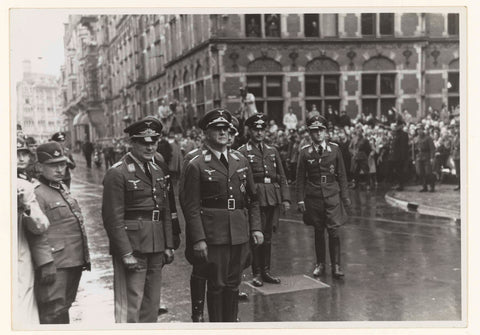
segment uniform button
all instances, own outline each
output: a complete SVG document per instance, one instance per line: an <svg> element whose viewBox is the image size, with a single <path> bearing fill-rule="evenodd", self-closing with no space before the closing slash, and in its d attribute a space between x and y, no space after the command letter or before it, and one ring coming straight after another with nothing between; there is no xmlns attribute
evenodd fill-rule
<svg viewBox="0 0 480 335"><path fill-rule="evenodd" d="M229 189L232 190L234 188L230 186Z"/></svg>
<svg viewBox="0 0 480 335"><path fill-rule="evenodd" d="M54 249L52 246L51 251L55 251L55 247Z"/></svg>
<svg viewBox="0 0 480 335"><path fill-rule="evenodd" d="M207 179L211 181L212 179L212 177L210 177Z"/></svg>
<svg viewBox="0 0 480 335"><path fill-rule="evenodd" d="M232 181L230 180L232 179L228 179L228 182Z"/></svg>
<svg viewBox="0 0 480 335"><path fill-rule="evenodd" d="M230 195L230 198L233 198L233 195Z"/></svg>
<svg viewBox="0 0 480 335"><path fill-rule="evenodd" d="M156 188L153 188L152 191L155 192L156 190Z"/></svg>

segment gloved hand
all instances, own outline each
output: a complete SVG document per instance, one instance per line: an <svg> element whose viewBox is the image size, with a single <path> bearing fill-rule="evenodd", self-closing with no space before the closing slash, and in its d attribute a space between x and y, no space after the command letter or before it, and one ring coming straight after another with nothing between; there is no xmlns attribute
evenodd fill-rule
<svg viewBox="0 0 480 335"><path fill-rule="evenodd" d="M174 250L177 250L179 248L181 241L181 239L180 234L174 234L173 237L173 246Z"/></svg>
<svg viewBox="0 0 480 335"><path fill-rule="evenodd" d="M260 231L254 231L250 234L252 234L252 237L254 245L261 245L263 243L264 239L263 233Z"/></svg>
<svg viewBox="0 0 480 335"><path fill-rule="evenodd" d="M303 202L299 202L297 206L297 208L300 213L304 213L306 210L305 203Z"/></svg>
<svg viewBox="0 0 480 335"><path fill-rule="evenodd" d="M193 248L194 256L199 259L205 261L203 262L207 262L208 258L208 253L206 241L202 240L197 242L193 245Z"/></svg>
<svg viewBox="0 0 480 335"><path fill-rule="evenodd" d="M134 271L138 269L139 267L138 261L137 260L133 255L129 254L122 257L122 261L124 265L128 271Z"/></svg>
<svg viewBox="0 0 480 335"><path fill-rule="evenodd" d="M56 266L55 266L53 261L41 266L39 269L40 280L40 284L45 285L50 285L54 283L56 279Z"/></svg>
<svg viewBox="0 0 480 335"><path fill-rule="evenodd" d="M164 262L165 264L169 264L173 262L174 258L174 253L172 249L165 249L164 254Z"/></svg>
<svg viewBox="0 0 480 335"><path fill-rule="evenodd" d="M290 208L290 202L288 201L283 201L282 204L283 209L283 213L286 214L286 213Z"/></svg>

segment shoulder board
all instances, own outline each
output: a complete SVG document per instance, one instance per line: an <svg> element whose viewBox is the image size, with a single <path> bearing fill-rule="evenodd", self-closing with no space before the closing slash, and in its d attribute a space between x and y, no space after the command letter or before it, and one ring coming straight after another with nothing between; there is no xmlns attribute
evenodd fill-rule
<svg viewBox="0 0 480 335"><path fill-rule="evenodd" d="M198 151L200 151L200 149L198 148L196 148L187 153L187 155L192 155Z"/></svg>
<svg viewBox="0 0 480 335"><path fill-rule="evenodd" d="M242 150L247 146L244 144L237 149L238 150Z"/></svg>
<svg viewBox="0 0 480 335"><path fill-rule="evenodd" d="M273 147L266 144L264 144L266 148L270 149L274 148Z"/></svg>
<svg viewBox="0 0 480 335"><path fill-rule="evenodd" d="M197 155L195 156L191 159L190 159L189 163L193 162L193 161L199 157L201 155Z"/></svg>
<svg viewBox="0 0 480 335"><path fill-rule="evenodd" d="M302 150L309 147L310 146L312 145L310 144L309 144L302 146L301 149Z"/></svg>
<svg viewBox="0 0 480 335"><path fill-rule="evenodd" d="M121 161L116 162L118 163L113 164L111 168L115 168L120 166L124 163Z"/></svg>
<svg viewBox="0 0 480 335"><path fill-rule="evenodd" d="M231 152L230 153L230 154L234 159L238 161L239 159L239 158L235 153Z"/></svg>
<svg viewBox="0 0 480 335"><path fill-rule="evenodd" d="M329 142L329 146L330 145L338 146L338 144L334 142Z"/></svg>
<svg viewBox="0 0 480 335"><path fill-rule="evenodd" d="M251 151L252 150L252 146L248 143L247 142L246 147L247 151Z"/></svg>
<svg viewBox="0 0 480 335"><path fill-rule="evenodd" d="M36 188L40 186L42 184L36 179L32 179L31 184L32 182L33 187Z"/></svg>

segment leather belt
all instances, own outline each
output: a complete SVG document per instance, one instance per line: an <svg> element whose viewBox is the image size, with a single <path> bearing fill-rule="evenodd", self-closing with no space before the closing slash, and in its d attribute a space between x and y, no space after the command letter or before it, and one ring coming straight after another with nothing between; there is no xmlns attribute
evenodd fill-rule
<svg viewBox="0 0 480 335"><path fill-rule="evenodd" d="M125 212L124 217L124 219L129 220L135 220L156 221L160 221L160 210L156 209L158 210L148 211L129 211Z"/></svg>
<svg viewBox="0 0 480 335"><path fill-rule="evenodd" d="M244 206L243 202L236 202L235 199L205 199L201 201L201 206L207 208L227 209L229 210L242 209L245 207Z"/></svg>
<svg viewBox="0 0 480 335"><path fill-rule="evenodd" d="M326 183L331 183L335 182L335 176L333 175L322 175L320 178L320 182L321 184Z"/></svg>

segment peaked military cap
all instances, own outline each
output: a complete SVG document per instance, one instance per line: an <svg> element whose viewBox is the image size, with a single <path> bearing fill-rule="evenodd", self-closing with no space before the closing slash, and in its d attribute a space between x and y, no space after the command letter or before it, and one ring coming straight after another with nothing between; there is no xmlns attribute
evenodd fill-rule
<svg viewBox="0 0 480 335"><path fill-rule="evenodd" d="M51 140L57 142L65 141L66 134L64 133L66 132L55 132L57 133L53 134Z"/></svg>
<svg viewBox="0 0 480 335"><path fill-rule="evenodd" d="M307 120L307 128L310 130L322 129L326 129L326 120L323 116L319 115L314 115Z"/></svg>
<svg viewBox="0 0 480 335"><path fill-rule="evenodd" d="M163 127L160 121L156 118L151 116L147 116L147 117L135 122L124 129L124 133L128 133L129 137L133 139L137 139L146 143L152 143L156 141L160 135Z"/></svg>
<svg viewBox="0 0 480 335"><path fill-rule="evenodd" d="M205 130L212 126L221 126L221 125L225 126L230 127L232 120L232 116L228 110L224 109L217 108L217 109L212 110L207 113L203 117L199 122L198 125L200 129Z"/></svg>
<svg viewBox="0 0 480 335"><path fill-rule="evenodd" d="M26 151L30 152L30 149L29 149L26 141L27 140L20 136L18 136L17 139L17 152L20 151Z"/></svg>
<svg viewBox="0 0 480 335"><path fill-rule="evenodd" d="M55 141L51 141L40 145L37 148L37 157L39 163L48 164L66 161L67 157L64 154L61 144Z"/></svg>
<svg viewBox="0 0 480 335"><path fill-rule="evenodd" d="M267 126L267 117L263 114L261 114L257 113L248 118L245 122L245 125L252 129L265 129Z"/></svg>
<svg viewBox="0 0 480 335"><path fill-rule="evenodd" d="M238 135L239 121L235 116L232 116L232 122L231 120L230 130L232 134Z"/></svg>
<svg viewBox="0 0 480 335"><path fill-rule="evenodd" d="M425 128L424 124L420 123L419 123L416 125L416 129L420 129L425 130Z"/></svg>

